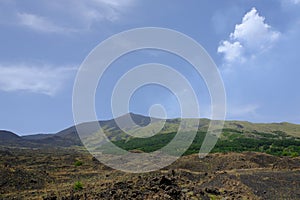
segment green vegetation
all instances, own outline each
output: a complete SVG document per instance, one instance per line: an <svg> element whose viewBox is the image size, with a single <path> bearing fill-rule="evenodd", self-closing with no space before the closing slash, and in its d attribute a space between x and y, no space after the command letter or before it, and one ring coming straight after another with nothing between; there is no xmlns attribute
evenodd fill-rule
<svg viewBox="0 0 300 200"><path fill-rule="evenodd" d="M73 164L77 167L83 165L83 162L79 160L78 160Z"/></svg>
<svg viewBox="0 0 300 200"><path fill-rule="evenodd" d="M300 153L300 142L295 140L290 139L286 140L266 139L265 138L261 139L243 138L237 138L232 141L220 140L217 143L214 149L213 148L213 152L231 152L229 151L237 152L250 151L263 152L274 155L281 156L294 156Z"/></svg>
<svg viewBox="0 0 300 200"><path fill-rule="evenodd" d="M166 134L160 134L147 138L134 138L127 141L125 140L120 140L113 143L123 149L128 150L140 150L144 152L152 152L157 150L161 148L167 144L173 139L176 134L177 133L170 133Z"/></svg>
<svg viewBox="0 0 300 200"><path fill-rule="evenodd" d="M300 155L300 142L299 138L289 136L282 132L267 133L254 131L254 132L244 132L233 129L224 129L222 135L213 149L212 152L243 152L247 151L262 152L278 156L285 156L296 157ZM158 150L166 145L175 137L176 133L172 131L172 133L157 134L157 135L147 138L131 138L131 139L115 141L114 144L125 150L137 150L145 152L152 152ZM198 153L204 139L206 132L199 131L196 136L193 142L185 153L185 155L193 154ZM112 153L104 146L101 148L105 149L104 153Z"/></svg>
<svg viewBox="0 0 300 200"><path fill-rule="evenodd" d="M82 190L83 189L83 185L80 181L76 181L78 182L75 182L74 186L74 190L77 191L78 190Z"/></svg>
<svg viewBox="0 0 300 200"><path fill-rule="evenodd" d="M247 151L262 152L278 156L285 156L296 157L300 155L300 125L285 123L273 123L269 124L261 123L254 123L239 121L226 121L220 137L212 152L243 152ZM153 152L164 147L175 137L180 123L180 119L169 119L165 124L160 133L148 138L134 138L130 135L117 128L110 128L117 126L113 124L106 124L105 129L105 133L110 140L117 146L125 150L135 152ZM168 153L177 155L177 152L186 150L185 155L198 153L205 137L210 121L207 119L201 119L199 122L198 132L194 140L188 149L183 149L182 143L179 141L184 141L192 135L188 132L174 145L172 149L168 149ZM91 137L88 142L91 148L96 152L100 151L107 154L124 154L127 152L116 152L113 146L103 143L101 143L93 137ZM150 130L148 127L147 131L143 130L138 127L128 128L130 133L138 133L141 135ZM137 120L144 124L143 116L136 116ZM160 127L159 120L152 125L152 128L157 126Z"/></svg>

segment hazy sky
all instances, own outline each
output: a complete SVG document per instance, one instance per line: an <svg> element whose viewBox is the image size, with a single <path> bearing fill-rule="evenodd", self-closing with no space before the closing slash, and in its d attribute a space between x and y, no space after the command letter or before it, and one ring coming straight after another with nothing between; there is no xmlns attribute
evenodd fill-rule
<svg viewBox="0 0 300 200"><path fill-rule="evenodd" d="M300 123L300 53L300 0L294 0L218 0L165 1L153 0L149 1L139 0L76 0L28 1L16 0L0 0L0 9L0 129L10 130L19 134L56 132L73 124L72 109L72 88L78 68L90 51L102 41L116 33L133 28L148 26L170 28L181 32L191 37L204 47L216 63L224 81L227 97L227 119L247 120L254 122L279 122L284 121ZM209 98L206 87L201 78L195 76L188 63L177 57L168 53L151 50L145 50L127 55L114 62L97 91L96 100L98 119L111 119L110 104L110 93L117 79L130 68L139 64L154 62L170 65L186 76L197 93L202 117L209 117ZM179 116L178 103L169 90L156 86L145 86L133 95L130 105L130 111L147 115L150 106L154 103L164 104L170 118Z"/></svg>

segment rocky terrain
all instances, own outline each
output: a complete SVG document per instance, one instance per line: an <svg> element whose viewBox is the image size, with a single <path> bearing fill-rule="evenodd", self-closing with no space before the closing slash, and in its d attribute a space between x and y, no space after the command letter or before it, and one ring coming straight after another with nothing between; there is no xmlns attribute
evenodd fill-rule
<svg viewBox="0 0 300 200"><path fill-rule="evenodd" d="M281 157L260 153L247 152L241 153L217 153L211 154L200 160L197 154L182 157L170 166L155 172L140 174L129 174L109 168L103 165L89 154L82 148L33 149L27 148L1 148L0 153L1 158L0 165L0 199L43 199L47 200L62 199L300 199L300 158Z"/></svg>
<svg viewBox="0 0 300 200"><path fill-rule="evenodd" d="M200 159L197 154L202 144L209 123L209 119L200 119L198 132L190 147L182 157L171 165L158 171L147 173L127 173L112 169L102 164L85 149L74 125L55 134L41 134L25 136L21 136L9 131L0 131L0 199L43 199L47 200L100 199L217 199L300 199L300 125L285 123L259 124L237 121L227 121L218 141L210 154L204 158ZM108 138L116 145L133 153L150 152L156 151L166 145L176 134L180 119L168 119L159 134L146 138L134 138L124 133L113 120L98 121ZM131 113L120 117L126 121L126 117L131 117L139 126L144 127L150 122L151 118ZM87 134L91 134L90 141L94 142L93 134L98 132L89 122L79 125ZM105 149L101 155L109 157L112 153L105 143L101 147ZM132 131L140 131L137 126L125 127ZM160 119L152 119L155 125ZM152 164L146 162L142 165Z"/></svg>

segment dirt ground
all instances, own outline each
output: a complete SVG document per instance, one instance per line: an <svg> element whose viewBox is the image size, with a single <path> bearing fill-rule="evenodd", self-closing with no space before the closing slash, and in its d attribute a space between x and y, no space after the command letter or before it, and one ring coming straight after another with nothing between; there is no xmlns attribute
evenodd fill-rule
<svg viewBox="0 0 300 200"><path fill-rule="evenodd" d="M260 153L246 152L242 153L210 154L201 160L197 155L184 156L168 167L155 172L140 174L132 174L114 170L105 166L85 151L77 148L41 149L26 149L0 148L0 199L41 199L50 200L61 199L65 200L70 199L300 199L300 158L278 157Z"/></svg>

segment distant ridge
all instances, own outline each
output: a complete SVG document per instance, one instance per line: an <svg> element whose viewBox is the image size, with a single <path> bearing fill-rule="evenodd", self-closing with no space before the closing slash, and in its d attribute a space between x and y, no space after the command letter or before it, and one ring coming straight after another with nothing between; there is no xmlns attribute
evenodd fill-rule
<svg viewBox="0 0 300 200"><path fill-rule="evenodd" d="M14 133L9 131L4 130L0 130L0 141L7 140L5 141L12 140L21 139L21 137Z"/></svg>
<svg viewBox="0 0 300 200"><path fill-rule="evenodd" d="M56 134L35 134L31 135L27 135L21 137L24 139L31 140L37 140L46 139L46 138L54 136Z"/></svg>
<svg viewBox="0 0 300 200"><path fill-rule="evenodd" d="M41 134L21 136L9 131L0 130L0 146L33 147L62 147L81 146L82 144L80 138L77 133L76 126L72 126L54 134ZM295 137L300 138L300 125L285 122L279 123L253 123L245 121L226 121L224 125L224 130L233 130L241 132L258 133L283 134ZM153 124L162 119L152 118L138 114L128 113L117 118L108 120L98 121L108 138L113 141L128 139L130 137L122 131L117 125L116 120L124 121L126 122L130 117L138 126L147 126L152 119ZM160 133L162 134L176 132L179 126L181 120L178 118L173 119L167 119L164 127ZM92 122L88 122L77 125L80 127L88 134L94 133L98 131L94 126L90 126ZM199 131L206 131L209 125L210 121L209 119L200 119L199 126ZM137 127L134 127L126 127L127 130Z"/></svg>
<svg viewBox="0 0 300 200"><path fill-rule="evenodd" d="M28 142L25 141L24 143L23 138L12 132L4 130L0 130L0 146L6 146L10 147L15 146L27 146Z"/></svg>

